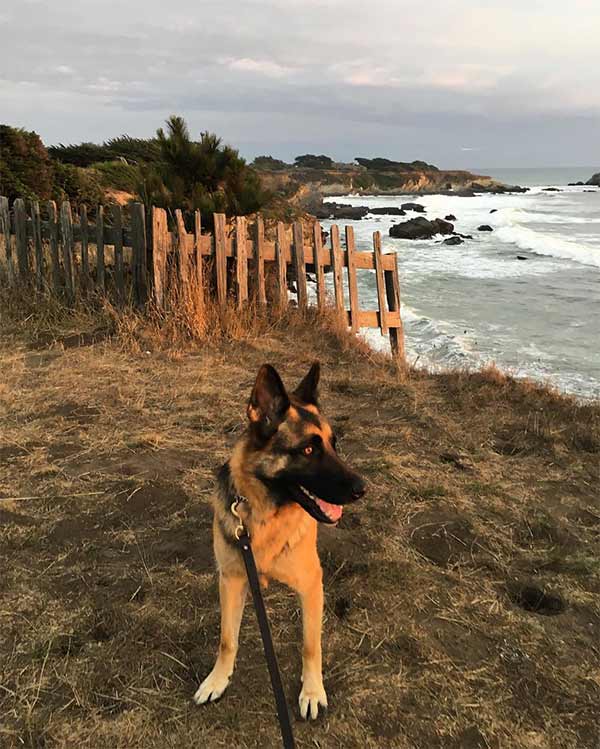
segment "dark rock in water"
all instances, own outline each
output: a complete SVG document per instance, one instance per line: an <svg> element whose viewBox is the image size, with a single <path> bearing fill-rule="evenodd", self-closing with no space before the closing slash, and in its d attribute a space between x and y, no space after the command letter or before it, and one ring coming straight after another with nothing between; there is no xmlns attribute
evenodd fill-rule
<svg viewBox="0 0 600 749"><path fill-rule="evenodd" d="M492 214L498 211L498 209L494 209L496 208L492 209L491 209L489 213Z"/></svg>
<svg viewBox="0 0 600 749"><path fill-rule="evenodd" d="M485 232L492 232L493 230L493 228L491 226L487 225L483 224L485 225L481 225L478 227L478 231Z"/></svg>
<svg viewBox="0 0 600 749"><path fill-rule="evenodd" d="M392 206L388 207L382 207L374 208L370 209L370 213L374 215L399 215L401 216L406 215L406 211L404 209L397 206Z"/></svg>
<svg viewBox="0 0 600 749"><path fill-rule="evenodd" d="M448 214L445 218L446 221L454 221L458 220L455 218L457 217L452 214Z"/></svg>
<svg viewBox="0 0 600 749"><path fill-rule="evenodd" d="M593 193L598 192L597 190L583 190L584 193Z"/></svg>
<svg viewBox="0 0 600 749"><path fill-rule="evenodd" d="M516 259L521 260L528 260L528 258L524 256L520 255L518 255L517 254Z"/></svg>
<svg viewBox="0 0 600 749"><path fill-rule="evenodd" d="M390 237L408 239L428 239L438 234L452 234L454 230L454 226L450 223L439 218L431 221L423 217L418 217L390 227L389 233Z"/></svg>
<svg viewBox="0 0 600 749"><path fill-rule="evenodd" d="M585 184L589 186L600 186L600 172L594 174Z"/></svg>
<svg viewBox="0 0 600 749"><path fill-rule="evenodd" d="M489 185L485 185L478 183L472 183L471 188L477 192L496 194L521 193L529 192L529 188L515 185L493 184Z"/></svg>
<svg viewBox="0 0 600 749"><path fill-rule="evenodd" d="M422 212L421 213L426 211L425 207L421 204L408 202L401 205L401 208L406 211L410 210L416 212Z"/></svg>
<svg viewBox="0 0 600 749"><path fill-rule="evenodd" d="M450 245L459 245L463 243L464 243L464 239L457 235L450 237L443 240L443 244Z"/></svg>
<svg viewBox="0 0 600 749"><path fill-rule="evenodd" d="M543 191L550 192L561 192L563 191L559 188L553 187L546 187L548 188L543 188L542 192Z"/></svg>
<svg viewBox="0 0 600 749"><path fill-rule="evenodd" d="M585 183L582 181L576 181L578 182L574 182L568 183L568 186L583 186Z"/></svg>
<svg viewBox="0 0 600 749"><path fill-rule="evenodd" d="M464 239L473 239L472 235L468 235L457 232L454 232L453 235L461 238Z"/></svg>
<svg viewBox="0 0 600 749"><path fill-rule="evenodd" d="M360 220L370 212L368 206L353 206L348 204L324 203L322 206L315 210L314 214L317 219L339 219Z"/></svg>

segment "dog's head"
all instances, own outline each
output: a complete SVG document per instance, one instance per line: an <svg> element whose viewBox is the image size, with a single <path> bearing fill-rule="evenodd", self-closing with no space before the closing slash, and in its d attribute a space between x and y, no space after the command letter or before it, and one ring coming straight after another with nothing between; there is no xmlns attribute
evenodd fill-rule
<svg viewBox="0 0 600 749"><path fill-rule="evenodd" d="M317 391L321 366L316 361L294 391L288 394L278 373L271 365L265 364L260 369L249 400L247 411L250 424L250 446L253 452L254 473L268 487L270 495L277 504L296 502L319 522L336 523L342 515L342 505L355 501L365 494L365 485L361 477L340 458L336 450L336 437L330 425L319 410Z"/></svg>

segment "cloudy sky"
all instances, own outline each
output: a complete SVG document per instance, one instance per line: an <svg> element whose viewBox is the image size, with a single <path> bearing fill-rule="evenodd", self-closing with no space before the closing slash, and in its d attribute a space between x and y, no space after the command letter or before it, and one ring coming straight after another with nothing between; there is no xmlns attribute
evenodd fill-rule
<svg viewBox="0 0 600 749"><path fill-rule="evenodd" d="M598 165L600 161L600 2L593 0L379 0L135 0L2 0L0 7L0 121L37 130L46 143L100 141L121 133L149 137L170 113L184 114L194 134L207 129L216 132L249 157L266 152L285 159L304 152L324 152L338 159L380 155L401 159L419 158L447 167Z"/></svg>

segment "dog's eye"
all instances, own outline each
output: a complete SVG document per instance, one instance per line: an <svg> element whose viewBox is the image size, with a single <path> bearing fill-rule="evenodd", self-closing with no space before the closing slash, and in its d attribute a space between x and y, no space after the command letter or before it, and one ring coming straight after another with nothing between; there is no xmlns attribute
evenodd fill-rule
<svg viewBox="0 0 600 749"><path fill-rule="evenodd" d="M310 456L313 452L314 448L310 445L308 445L303 448L303 454L306 456Z"/></svg>

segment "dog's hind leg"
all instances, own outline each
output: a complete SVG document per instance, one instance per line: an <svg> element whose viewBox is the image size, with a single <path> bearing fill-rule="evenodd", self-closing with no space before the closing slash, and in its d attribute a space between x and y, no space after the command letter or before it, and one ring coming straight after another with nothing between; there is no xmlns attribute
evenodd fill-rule
<svg viewBox="0 0 600 749"><path fill-rule="evenodd" d="M322 570L317 558L317 566L314 577L306 587L302 585L298 590L301 599L303 619L303 655L302 688L299 698L299 707L302 718L314 720L318 717L319 707L327 708L327 698L323 684L322 673L322 662L321 639L323 608Z"/></svg>
<svg viewBox="0 0 600 749"><path fill-rule="evenodd" d="M219 583L221 618L221 627L219 651L215 664L211 672L202 683L194 696L194 700L198 705L217 700L224 692L227 687L234 668L238 647L239 632L247 590L247 582L246 577L226 576L221 573Z"/></svg>

